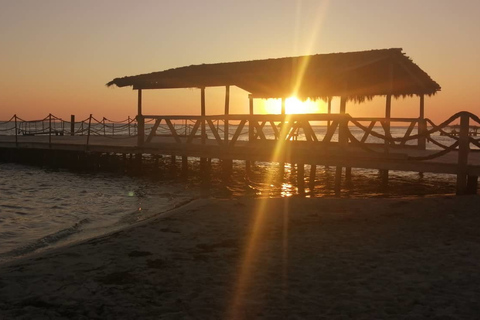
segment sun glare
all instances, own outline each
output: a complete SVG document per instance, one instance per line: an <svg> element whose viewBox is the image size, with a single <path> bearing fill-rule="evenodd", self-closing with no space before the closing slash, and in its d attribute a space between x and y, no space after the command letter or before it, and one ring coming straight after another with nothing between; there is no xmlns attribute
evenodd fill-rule
<svg viewBox="0 0 480 320"><path fill-rule="evenodd" d="M325 113L327 108L325 103L321 100L313 101L309 99L302 101L296 97L288 97L285 102L285 112L288 114L295 114L318 113ZM265 114L277 114L281 112L281 99L269 99L264 101L263 109Z"/></svg>

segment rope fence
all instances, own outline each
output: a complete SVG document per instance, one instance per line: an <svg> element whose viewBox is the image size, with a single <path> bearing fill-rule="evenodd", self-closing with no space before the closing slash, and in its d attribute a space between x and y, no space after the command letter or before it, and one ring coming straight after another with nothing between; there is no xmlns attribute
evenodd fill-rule
<svg viewBox="0 0 480 320"><path fill-rule="evenodd" d="M348 142L369 153L388 153L391 149L409 144L415 146L415 141L425 140L439 149L427 156L418 157L410 156L410 160L426 160L438 158L448 153L459 149L460 135L448 130L454 126L458 127L458 122L461 117L468 117L469 126L480 125L480 118L473 114L466 112L459 112L437 126L429 119L370 119L354 118L348 115L335 115L337 120L345 123L339 126L331 133L328 125L324 133L313 132L310 120L291 121L291 130L297 130L295 134L295 141L311 141L312 137L317 142L335 143L340 141L341 127L346 128L345 133ZM268 128L270 123L274 127L277 123L284 124L290 120L256 120L255 116L249 117L244 115L240 117L231 116L222 118L221 116L209 117L180 116L176 117L160 116L151 116L141 117L144 136L166 136L189 137L193 132L201 135L200 124L205 127L205 137L209 139L237 139L250 134L250 130L254 130L253 139L279 140L278 128ZM28 136L47 135L51 144L51 136L87 136L89 141L90 136L102 136L109 139L127 139L139 136L139 123L137 117L132 117L119 121L104 117L100 119L91 115L80 121L75 121L74 116L68 121L51 114L41 119L33 120L26 120L14 114L9 120L0 121L0 135L14 135L17 142L19 136ZM390 122L402 122L408 124L408 129L400 133L401 136L393 136L390 127ZM467 144L472 146L474 150L480 149L480 139L469 136ZM241 128L237 129L240 119L247 119L248 125L243 124ZM373 148L372 144L383 145L383 149ZM377 143L368 142L370 137L375 138ZM302 136L298 133L298 129L304 132ZM449 145L445 144L448 140L453 142ZM358 134L363 134L362 138L358 139ZM440 142L438 136L445 137ZM267 129L273 132L264 133ZM368 125L362 124L368 121ZM416 133L412 132L416 127Z"/></svg>

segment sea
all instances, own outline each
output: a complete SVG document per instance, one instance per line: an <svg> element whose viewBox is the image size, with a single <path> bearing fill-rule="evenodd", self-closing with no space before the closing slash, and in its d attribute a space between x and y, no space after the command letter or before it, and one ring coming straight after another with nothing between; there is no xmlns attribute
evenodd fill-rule
<svg viewBox="0 0 480 320"><path fill-rule="evenodd" d="M9 261L48 249L67 245L107 234L139 222L156 217L162 213L179 207L199 198L212 198L231 199L241 197L294 197L391 198L420 197L455 193L455 175L390 171L388 188L381 186L378 170L352 168L352 183L343 186L340 195L334 192L335 167L316 166L315 181L309 181L310 166L305 164L305 192L299 192L296 183L296 166L286 163L283 172L278 163L256 162L248 176L243 161L234 161L232 175L226 180L222 174L221 162L213 160L210 174L207 180L196 169L192 170L187 179L180 177L180 164L173 168L168 157L161 159L160 169L140 175L121 172L96 172L74 171L58 168L32 166L0 161L0 263ZM401 136L408 128L399 127L392 129ZM198 168L199 159L191 159L190 167ZM436 136L446 144L451 144L446 137ZM326 128L316 128L323 132ZM428 148L436 148L429 144Z"/></svg>

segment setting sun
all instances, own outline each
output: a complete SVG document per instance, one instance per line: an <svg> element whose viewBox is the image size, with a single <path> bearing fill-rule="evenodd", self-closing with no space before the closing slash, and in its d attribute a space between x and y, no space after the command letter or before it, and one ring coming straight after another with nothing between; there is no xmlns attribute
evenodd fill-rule
<svg viewBox="0 0 480 320"><path fill-rule="evenodd" d="M285 102L285 112L288 114L295 114L318 113L326 113L326 103L322 100L313 101L309 99L302 101L296 97L288 97ZM264 103L263 109L264 113L273 114L281 112L281 99L266 99Z"/></svg>

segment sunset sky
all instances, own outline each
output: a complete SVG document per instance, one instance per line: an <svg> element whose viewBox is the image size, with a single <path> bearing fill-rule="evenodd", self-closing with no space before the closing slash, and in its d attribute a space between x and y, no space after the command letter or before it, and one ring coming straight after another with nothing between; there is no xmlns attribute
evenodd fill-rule
<svg viewBox="0 0 480 320"><path fill-rule="evenodd" d="M15 114L27 120L41 118L50 113L66 119L73 113L80 119L92 113L99 118L104 116L114 120L121 120L136 114L136 94L129 88L108 88L104 85L113 78L162 70L195 64L274 58L321 53L342 52L401 47L409 57L441 85L442 91L435 96L426 99L426 116L436 121L444 120L457 111L467 110L480 115L478 93L480 89L480 18L480 1L476 0L318 0L314 1L286 0L205 0L201 1L163 0L85 0L79 1L57 0L0 0L0 120L5 120ZM199 114L200 91L195 89L145 91L144 98L146 114ZM356 116L384 116L384 98L380 97L363 104L348 103L347 112ZM418 98L394 100L392 107L392 116L418 116ZM224 88L207 88L207 114L220 114L223 110ZM239 89L232 89L232 113L248 113L247 93ZM272 102L256 101L256 111L260 112Z"/></svg>

